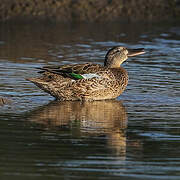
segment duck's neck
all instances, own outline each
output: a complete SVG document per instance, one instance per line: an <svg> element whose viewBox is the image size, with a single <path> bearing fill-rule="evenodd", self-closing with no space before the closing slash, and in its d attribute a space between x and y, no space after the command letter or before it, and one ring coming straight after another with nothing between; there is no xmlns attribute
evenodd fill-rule
<svg viewBox="0 0 180 180"><path fill-rule="evenodd" d="M111 68L120 68L120 64L119 66L113 64L107 65L109 66L105 65L104 67Z"/></svg>
<svg viewBox="0 0 180 180"><path fill-rule="evenodd" d="M108 68L118 68L122 65L121 64L127 59L123 60L115 58L109 59L111 58L107 58L106 60L105 58L104 66Z"/></svg>
<svg viewBox="0 0 180 180"><path fill-rule="evenodd" d="M104 64L105 67L110 68L120 68L120 67L122 63L120 63L116 61L113 62Z"/></svg>

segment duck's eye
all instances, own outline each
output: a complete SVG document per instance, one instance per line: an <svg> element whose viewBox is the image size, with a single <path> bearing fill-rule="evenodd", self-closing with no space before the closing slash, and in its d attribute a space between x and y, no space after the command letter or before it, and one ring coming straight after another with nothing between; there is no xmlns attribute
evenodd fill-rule
<svg viewBox="0 0 180 180"><path fill-rule="evenodd" d="M52 76L50 75L47 77L50 79L52 79Z"/></svg>
<svg viewBox="0 0 180 180"><path fill-rule="evenodd" d="M116 54L120 52L121 51L117 50L112 54Z"/></svg>

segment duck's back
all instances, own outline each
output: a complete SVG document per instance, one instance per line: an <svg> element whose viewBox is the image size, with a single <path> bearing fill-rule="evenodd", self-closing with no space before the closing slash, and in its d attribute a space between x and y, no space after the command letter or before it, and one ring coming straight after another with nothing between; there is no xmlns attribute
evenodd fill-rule
<svg viewBox="0 0 180 180"><path fill-rule="evenodd" d="M45 67L41 68L42 77L29 79L39 87L53 96L57 99L62 100L93 100L112 99L118 97L125 89L127 85L128 81L128 76L126 71L122 68L107 68L97 64L85 63L87 64L75 65L68 65L56 67Z"/></svg>
<svg viewBox="0 0 180 180"><path fill-rule="evenodd" d="M87 78L81 79L74 81L66 87L64 93L71 95L69 96L70 100L72 98L76 100L98 100L109 99L113 99L119 96L125 89L128 83L128 75L126 70L122 68L114 69L105 68L101 68L96 72L94 74L97 75L91 78ZM63 97L65 100L69 97L65 96ZM93 73L88 73L92 75L93 75Z"/></svg>

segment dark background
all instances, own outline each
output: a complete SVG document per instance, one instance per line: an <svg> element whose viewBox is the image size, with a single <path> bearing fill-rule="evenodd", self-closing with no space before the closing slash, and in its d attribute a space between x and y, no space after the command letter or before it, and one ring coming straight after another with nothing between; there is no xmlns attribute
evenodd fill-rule
<svg viewBox="0 0 180 180"><path fill-rule="evenodd" d="M11 19L22 19L27 18L34 19L48 19L56 21L65 22L69 21L94 22L121 21L126 21L130 22L139 21L157 21L176 20L180 19L180 0L99 0L39 0L0 0L0 21Z"/></svg>

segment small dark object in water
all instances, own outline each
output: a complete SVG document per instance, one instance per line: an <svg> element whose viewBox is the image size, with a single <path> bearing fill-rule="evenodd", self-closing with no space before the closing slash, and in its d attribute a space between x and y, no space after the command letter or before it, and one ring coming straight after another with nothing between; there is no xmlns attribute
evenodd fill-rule
<svg viewBox="0 0 180 180"><path fill-rule="evenodd" d="M8 99L3 97L0 97L0 106L7 105L5 104L10 104L12 102Z"/></svg>

